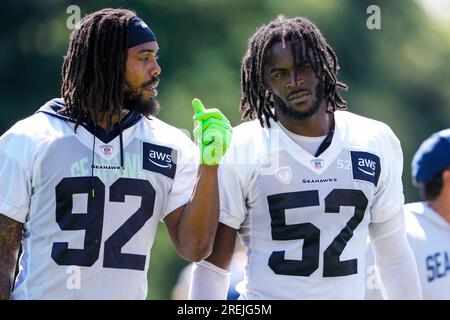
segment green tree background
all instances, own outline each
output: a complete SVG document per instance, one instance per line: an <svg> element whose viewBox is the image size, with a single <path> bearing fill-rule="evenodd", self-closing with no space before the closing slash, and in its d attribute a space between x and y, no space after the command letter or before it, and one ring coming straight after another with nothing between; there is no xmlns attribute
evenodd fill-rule
<svg viewBox="0 0 450 320"><path fill-rule="evenodd" d="M135 10L155 31L160 48L160 64L162 68L159 100L162 107L160 115L161 119L180 128L192 130L192 113L190 102L193 97L200 97L208 107L217 106L229 117L234 126L241 122L238 106L240 95L240 62L247 46L247 40L259 26L282 14L289 16L306 16L316 23L335 50L341 64L340 79L349 84L349 91L344 93L350 111L385 122L391 126L401 141L404 153L404 182L406 202L419 200L418 191L411 186L410 162L415 151L423 139L438 130L449 127L450 107L450 25L430 18L414 0L383 1L331 0L324 1L306 0L164 0L104 1L22 0L18 1L8 0L2 2L0 37L0 135L19 119L30 115L46 101L60 95L60 70L70 34L66 22L70 15L66 12L68 5L79 5L83 17L87 13L106 7L121 7ZM187 263L176 255L164 227L160 226L152 253L150 269L149 299L169 299L180 270ZM369 30L365 24L370 15L366 12L368 5L378 5L381 10L381 30Z"/></svg>

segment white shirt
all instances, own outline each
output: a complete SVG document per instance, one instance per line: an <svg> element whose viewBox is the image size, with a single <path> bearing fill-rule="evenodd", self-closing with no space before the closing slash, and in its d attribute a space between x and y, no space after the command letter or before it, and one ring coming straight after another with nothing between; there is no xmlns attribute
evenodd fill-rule
<svg viewBox="0 0 450 320"><path fill-rule="evenodd" d="M414 254L421 284L422 289L423 299L432 300L450 300L450 224L429 206L423 202L405 204L405 217L406 229L409 242ZM368 288L366 294L366 299L382 299L377 280L373 272L373 268L370 263L367 270L368 282ZM368 250L369 260L373 262L372 250Z"/></svg>
<svg viewBox="0 0 450 320"><path fill-rule="evenodd" d="M55 112L62 107L62 99L54 99L46 104L34 115L17 123L0 138L0 172L2 179L0 186L0 213L24 224L23 251L19 261L20 269L11 298L16 299L145 299L147 295L147 273L150 261L150 253L158 224L166 215L188 202L195 181L198 159L197 148L182 132L155 118L149 119L131 113L124 119L122 128L124 169L120 171L120 132L117 128L107 135L103 130L82 125L74 132L74 124ZM92 176L91 163L95 168Z"/></svg>
<svg viewBox="0 0 450 320"><path fill-rule="evenodd" d="M363 299L365 290L365 250L369 223L388 221L394 213L400 212L404 201L401 177L403 163L400 143L388 126L380 122L338 110L335 114L335 132L330 146L319 156L315 157L300 147L288 137L276 122L271 121L271 128L261 128L257 120L243 124L234 129L232 145L225 155L219 170L219 184L221 207L221 222L239 231L240 238L247 250L248 260L246 267L245 285L241 293L241 299Z"/></svg>
<svg viewBox="0 0 450 320"><path fill-rule="evenodd" d="M409 204L405 206L406 212L406 226L408 235L408 239L415 255L423 292L424 299L450 299L450 224L442 217L424 202L418 202Z"/></svg>
<svg viewBox="0 0 450 320"><path fill-rule="evenodd" d="M320 146L323 141L325 140L326 136L324 136L312 137L299 135L292 132L285 128L284 127L279 121L278 123L277 123L279 126L286 134L290 138L298 145L304 150L313 155L316 154L316 153Z"/></svg>

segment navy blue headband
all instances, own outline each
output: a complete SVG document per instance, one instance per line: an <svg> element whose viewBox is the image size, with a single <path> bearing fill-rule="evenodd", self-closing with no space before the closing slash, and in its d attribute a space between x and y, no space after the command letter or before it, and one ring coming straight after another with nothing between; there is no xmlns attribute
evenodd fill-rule
<svg viewBox="0 0 450 320"><path fill-rule="evenodd" d="M148 42L156 41L156 38L154 34L144 21L143 21L138 17L136 16L129 20L128 27L128 48L129 48Z"/></svg>

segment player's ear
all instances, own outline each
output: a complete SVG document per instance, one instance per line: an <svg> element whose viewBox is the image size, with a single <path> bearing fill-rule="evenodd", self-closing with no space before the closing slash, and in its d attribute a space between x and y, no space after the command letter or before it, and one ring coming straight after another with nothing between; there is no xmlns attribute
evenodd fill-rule
<svg viewBox="0 0 450 320"><path fill-rule="evenodd" d="M442 177L441 175L443 183L444 186L448 186L450 189L450 166L448 167L442 172Z"/></svg>
<svg viewBox="0 0 450 320"><path fill-rule="evenodd" d="M262 69L263 67L262 73L263 71L263 85L266 90L271 91L272 91L270 85L270 69L267 63L264 63Z"/></svg>
<svg viewBox="0 0 450 320"><path fill-rule="evenodd" d="M265 94L264 94L266 97L269 96L270 93L270 97L269 102L270 100L273 104L273 93L271 89L269 88L271 87L266 87Z"/></svg>

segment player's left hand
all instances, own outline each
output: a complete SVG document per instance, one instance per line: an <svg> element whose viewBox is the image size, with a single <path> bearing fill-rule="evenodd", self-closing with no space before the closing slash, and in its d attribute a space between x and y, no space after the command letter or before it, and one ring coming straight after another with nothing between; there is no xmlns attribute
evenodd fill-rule
<svg viewBox="0 0 450 320"><path fill-rule="evenodd" d="M223 114L221 111L215 108L210 109L206 109L199 99L195 98L191 103L195 113L193 119L198 125L194 130L194 137L200 149L200 164L208 166L214 166L218 165L223 155L224 155L230 144L232 132L232 127L228 119Z"/></svg>

